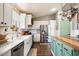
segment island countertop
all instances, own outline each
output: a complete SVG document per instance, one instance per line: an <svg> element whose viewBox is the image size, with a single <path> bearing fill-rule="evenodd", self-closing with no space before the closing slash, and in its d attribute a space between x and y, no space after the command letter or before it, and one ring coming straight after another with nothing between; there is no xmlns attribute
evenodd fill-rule
<svg viewBox="0 0 79 59"><path fill-rule="evenodd" d="M55 37L58 41L59 40L64 43L70 46L76 50L79 51L79 40L75 40L79 38L70 37L64 36L54 36L54 39Z"/></svg>

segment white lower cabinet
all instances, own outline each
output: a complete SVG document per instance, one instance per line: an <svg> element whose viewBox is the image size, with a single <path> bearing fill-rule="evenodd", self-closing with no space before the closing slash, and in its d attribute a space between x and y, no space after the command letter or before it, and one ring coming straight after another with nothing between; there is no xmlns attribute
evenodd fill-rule
<svg viewBox="0 0 79 59"><path fill-rule="evenodd" d="M34 36L34 42L40 42L40 34L39 33L35 33Z"/></svg>
<svg viewBox="0 0 79 59"><path fill-rule="evenodd" d="M10 50L5 53L1 55L3 56L11 56L11 50Z"/></svg>
<svg viewBox="0 0 79 59"><path fill-rule="evenodd" d="M30 37L24 41L24 56L28 56L27 55L32 45L32 37Z"/></svg>

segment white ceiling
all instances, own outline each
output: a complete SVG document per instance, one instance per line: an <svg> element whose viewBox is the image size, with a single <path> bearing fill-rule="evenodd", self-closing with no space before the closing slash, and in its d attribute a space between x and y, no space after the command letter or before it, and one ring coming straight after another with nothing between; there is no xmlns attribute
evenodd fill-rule
<svg viewBox="0 0 79 59"><path fill-rule="evenodd" d="M54 13L64 5L64 2L63 4L59 3L24 3L26 4L18 3L20 4L16 4L21 10L26 12L27 13L32 13L32 14L34 18L37 17L48 15L54 14ZM51 10L53 8L57 10L51 11Z"/></svg>

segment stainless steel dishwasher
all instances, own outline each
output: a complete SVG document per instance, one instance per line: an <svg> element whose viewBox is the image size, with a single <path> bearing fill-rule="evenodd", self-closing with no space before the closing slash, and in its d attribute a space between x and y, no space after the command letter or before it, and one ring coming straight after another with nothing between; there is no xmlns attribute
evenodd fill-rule
<svg viewBox="0 0 79 59"><path fill-rule="evenodd" d="M11 49L11 55L14 56L24 56L24 42L19 43L17 46L16 46Z"/></svg>

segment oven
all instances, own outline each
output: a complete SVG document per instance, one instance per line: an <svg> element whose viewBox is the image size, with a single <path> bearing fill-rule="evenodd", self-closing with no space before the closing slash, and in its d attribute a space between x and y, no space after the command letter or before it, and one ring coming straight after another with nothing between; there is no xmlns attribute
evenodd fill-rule
<svg viewBox="0 0 79 59"><path fill-rule="evenodd" d="M11 55L14 56L24 56L24 42L19 43L17 46L16 46L11 49Z"/></svg>

